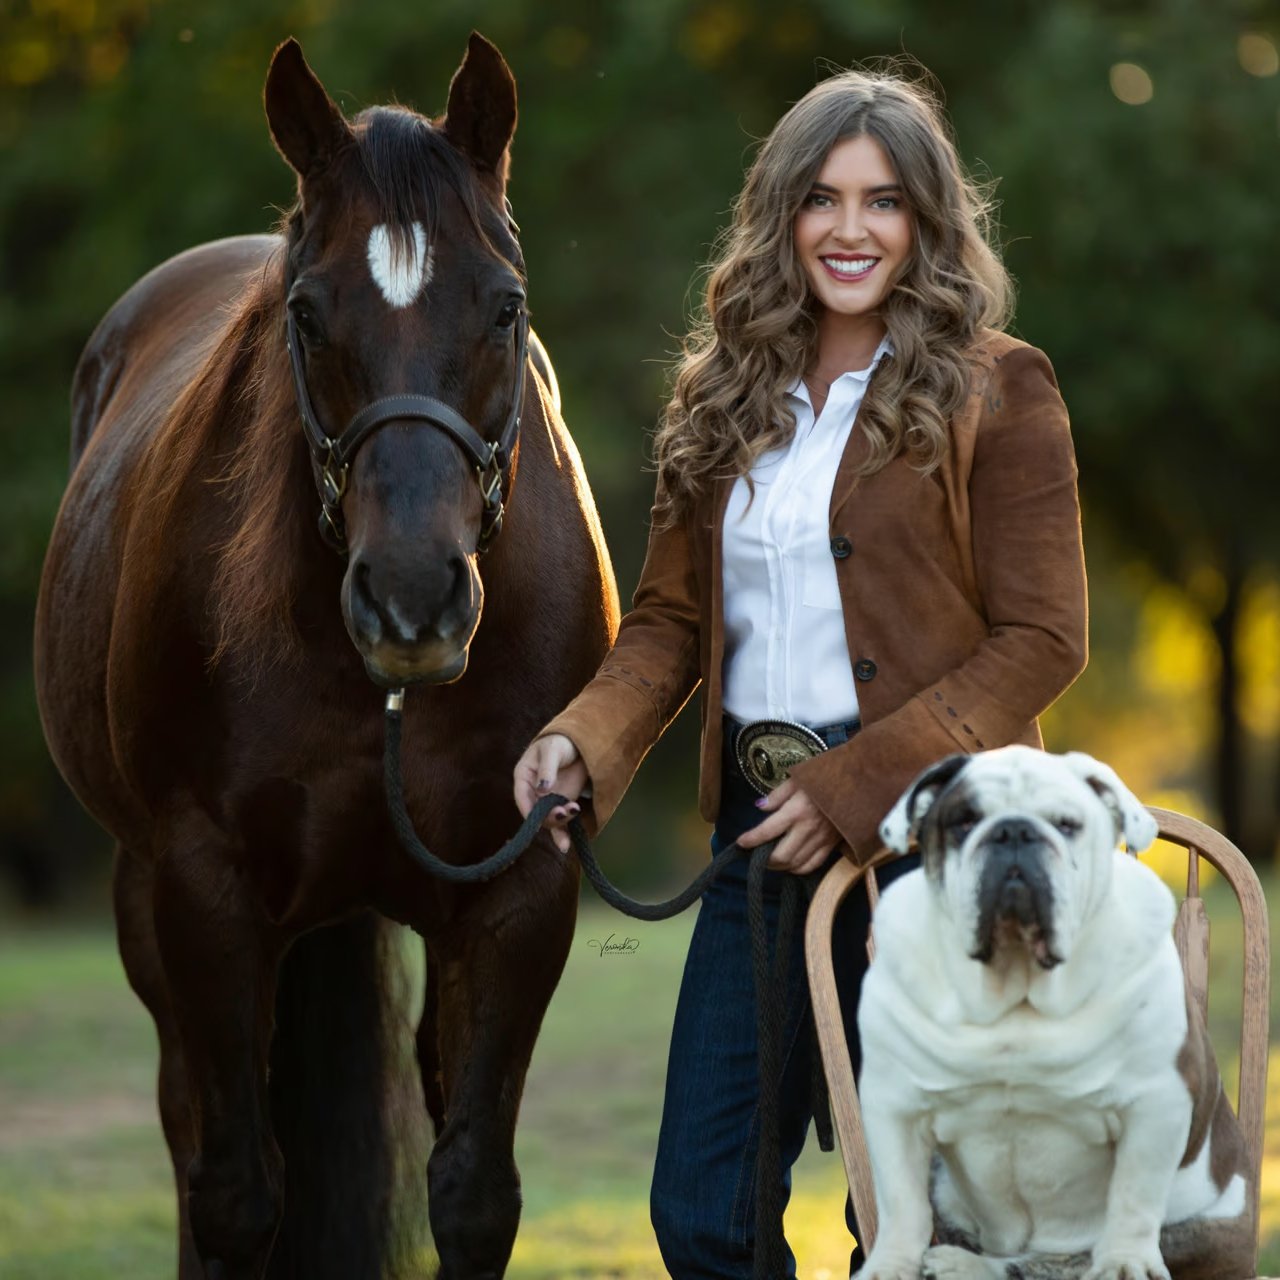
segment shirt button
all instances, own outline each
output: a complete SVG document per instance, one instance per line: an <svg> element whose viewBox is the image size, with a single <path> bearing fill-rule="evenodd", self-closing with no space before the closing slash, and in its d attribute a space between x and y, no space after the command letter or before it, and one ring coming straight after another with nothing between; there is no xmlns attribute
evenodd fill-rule
<svg viewBox="0 0 1280 1280"><path fill-rule="evenodd" d="M872 660L864 658L859 660L855 663L854 670L855 679L865 682L874 678L877 672L877 666Z"/></svg>
<svg viewBox="0 0 1280 1280"><path fill-rule="evenodd" d="M848 557L852 551L852 544L849 538L842 535L831 539L830 544L830 549L833 556L837 559L843 559Z"/></svg>

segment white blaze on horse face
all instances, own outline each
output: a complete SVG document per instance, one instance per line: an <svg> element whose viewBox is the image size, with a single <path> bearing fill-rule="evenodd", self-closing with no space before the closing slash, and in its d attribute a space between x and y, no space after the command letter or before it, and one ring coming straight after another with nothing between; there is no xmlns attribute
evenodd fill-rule
<svg viewBox="0 0 1280 1280"><path fill-rule="evenodd" d="M415 220L411 227L412 245L406 242L404 234L384 224L376 225L370 234L367 253L371 273L384 297L393 308L403 308L413 302L429 282L433 272L433 249L428 249L423 225Z"/></svg>

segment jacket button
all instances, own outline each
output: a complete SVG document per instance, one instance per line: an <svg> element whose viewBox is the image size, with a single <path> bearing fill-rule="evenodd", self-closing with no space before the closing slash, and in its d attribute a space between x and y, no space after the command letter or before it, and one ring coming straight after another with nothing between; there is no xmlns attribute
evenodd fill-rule
<svg viewBox="0 0 1280 1280"><path fill-rule="evenodd" d="M852 544L849 538L842 535L831 539L830 544L830 549L833 556L837 559L843 559L848 557L852 551Z"/></svg>
<svg viewBox="0 0 1280 1280"><path fill-rule="evenodd" d="M874 678L877 672L877 666L872 660L864 658L859 660L855 663L854 670L854 675L857 680L866 682Z"/></svg>

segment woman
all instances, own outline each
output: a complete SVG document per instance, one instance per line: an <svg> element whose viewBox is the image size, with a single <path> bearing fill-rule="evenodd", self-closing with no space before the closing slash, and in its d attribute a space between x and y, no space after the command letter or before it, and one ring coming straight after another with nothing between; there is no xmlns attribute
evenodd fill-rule
<svg viewBox="0 0 1280 1280"><path fill-rule="evenodd" d="M1008 318L1009 280L985 238L985 205L962 173L939 105L919 87L892 76L845 72L818 85L779 120L753 162L707 289L706 320L690 339L656 441L658 485L648 554L632 609L596 679L531 745L515 767L515 798L523 813L547 790L570 797L548 820L560 849L580 800L589 830L608 821L640 761L701 680L703 686L700 810L715 826L713 849L779 840L770 860L773 895L785 874L806 875L840 855L864 861L878 849L877 825L907 784L926 764L949 754L1018 742L1041 745L1036 717L1075 679L1086 661L1086 603L1074 460L1065 410L1045 355L999 331ZM757 1100L755 1031L743 858L703 896L676 1011L651 1207L663 1259L673 1277L751 1276ZM800 1034L807 992L797 938L782 1097L783 1184L805 1140L809 1044ZM856 1070L856 1003L865 953L865 906L851 903L838 920L842 994Z"/></svg>

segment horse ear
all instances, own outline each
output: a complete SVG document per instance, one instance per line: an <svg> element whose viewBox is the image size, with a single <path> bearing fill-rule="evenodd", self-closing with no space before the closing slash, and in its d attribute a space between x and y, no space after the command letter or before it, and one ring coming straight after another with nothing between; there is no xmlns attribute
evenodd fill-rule
<svg viewBox="0 0 1280 1280"><path fill-rule="evenodd" d="M496 47L474 30L470 37L467 53L451 81L443 129L449 140L482 170L493 172L505 186L508 163L508 148L516 127L517 113L515 80L506 62Z"/></svg>
<svg viewBox="0 0 1280 1280"><path fill-rule="evenodd" d="M330 160L339 146L350 139L351 132L341 112L307 63L296 39L289 38L275 50L265 83L264 102L271 133L277 148L299 176L305 178Z"/></svg>

